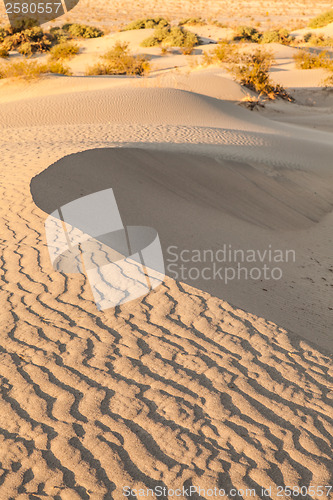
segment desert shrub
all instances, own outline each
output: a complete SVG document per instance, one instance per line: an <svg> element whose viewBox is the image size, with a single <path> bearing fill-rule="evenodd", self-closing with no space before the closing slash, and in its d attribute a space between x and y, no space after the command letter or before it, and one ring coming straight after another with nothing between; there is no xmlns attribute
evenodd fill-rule
<svg viewBox="0 0 333 500"><path fill-rule="evenodd" d="M97 63L93 66L88 68L85 75L136 75L141 76L148 73L150 69L150 64L147 58L142 56L135 56L130 53L128 48L128 44L126 43L117 42L114 47L102 56L102 61Z"/></svg>
<svg viewBox="0 0 333 500"><path fill-rule="evenodd" d="M5 45L0 44L0 56L1 58L5 58L9 56L9 52Z"/></svg>
<svg viewBox="0 0 333 500"><path fill-rule="evenodd" d="M45 72L48 73L60 74L69 76L73 74L72 73L69 68L69 67L63 64L62 62L58 60L59 61L50 60L44 67Z"/></svg>
<svg viewBox="0 0 333 500"><path fill-rule="evenodd" d="M226 28L229 26L225 23L223 23L217 20L208 20L209 22L209 24L211 24L221 28Z"/></svg>
<svg viewBox="0 0 333 500"><path fill-rule="evenodd" d="M238 82L261 95L264 95L271 99L275 99L277 97L281 97L292 101L292 99L281 85L275 85L270 78L269 71L274 61L274 58L272 54L261 49L258 49L250 54L237 52L234 56L234 64L227 68Z"/></svg>
<svg viewBox="0 0 333 500"><path fill-rule="evenodd" d="M333 47L333 37L326 37L323 35L319 35L319 36L312 33L308 33L304 35L303 40L306 43L312 46L329 47Z"/></svg>
<svg viewBox="0 0 333 500"><path fill-rule="evenodd" d="M154 18L145 18L134 21L125 26L122 30L123 31L131 30L148 29L159 27L160 28L167 26L169 26L169 21L166 19L162 17L156 17Z"/></svg>
<svg viewBox="0 0 333 500"><path fill-rule="evenodd" d="M167 35L168 31L165 27L160 29L156 29L153 35L149 36L150 37L145 38L141 44L142 47L152 47L161 45L162 42Z"/></svg>
<svg viewBox="0 0 333 500"><path fill-rule="evenodd" d="M96 27L75 23L67 23L62 26L63 31L68 32L69 34L75 38L96 38L100 37L104 35L103 31Z"/></svg>
<svg viewBox="0 0 333 500"><path fill-rule="evenodd" d="M181 47L181 51L183 55L190 55L192 54L194 50L194 46L190 45L192 46L186 47Z"/></svg>
<svg viewBox="0 0 333 500"><path fill-rule="evenodd" d="M323 85L327 87L333 87L333 70L328 77L323 81Z"/></svg>
<svg viewBox="0 0 333 500"><path fill-rule="evenodd" d="M306 43L308 43L313 36L314 35L310 32L309 32L305 34L303 38L303 41Z"/></svg>
<svg viewBox="0 0 333 500"><path fill-rule="evenodd" d="M40 76L42 69L42 65L34 61L30 61L22 60L24 61L13 62L5 64L0 65L0 78L20 78L31 79Z"/></svg>
<svg viewBox="0 0 333 500"><path fill-rule="evenodd" d="M155 33L150 37L144 40L141 45L144 47L151 47L161 45L161 44L167 47L183 47L188 49L192 48L199 43L198 37L194 34L180 27L165 27L155 29Z"/></svg>
<svg viewBox="0 0 333 500"><path fill-rule="evenodd" d="M203 52L200 62L201 64L207 66L216 63L216 57L210 52Z"/></svg>
<svg viewBox="0 0 333 500"><path fill-rule="evenodd" d="M13 62L5 64L0 65L0 78L15 78L26 79L28 80L40 77L43 74L52 73L56 73L69 75L70 73L69 68L58 62L54 63L54 62L44 64L34 61L20 60L22 61Z"/></svg>
<svg viewBox="0 0 333 500"><path fill-rule="evenodd" d="M317 16L310 21L308 25L311 28L318 28L323 27L333 22L333 9L331 9Z"/></svg>
<svg viewBox="0 0 333 500"><path fill-rule="evenodd" d="M53 46L50 52L50 58L54 60L65 59L69 59L76 55L79 51L79 47L77 44L70 42L64 42L57 45Z"/></svg>
<svg viewBox="0 0 333 500"><path fill-rule="evenodd" d="M23 31L14 33L13 35L6 37L3 43L7 49L7 50L11 50L15 49L22 54L29 56L37 52L46 52L50 50L52 42L52 38L49 34L44 32L41 27L33 27Z"/></svg>
<svg viewBox="0 0 333 500"><path fill-rule="evenodd" d="M238 104L252 111L260 108L264 108L266 106L265 105L260 96L259 97L255 96L246 95Z"/></svg>
<svg viewBox="0 0 333 500"><path fill-rule="evenodd" d="M60 27L52 27L50 30L50 34L54 43L64 43L70 39L70 34L68 31L64 30Z"/></svg>
<svg viewBox="0 0 333 500"><path fill-rule="evenodd" d="M268 31L264 33L263 32L262 43L277 43L280 41L279 32L277 31Z"/></svg>
<svg viewBox="0 0 333 500"><path fill-rule="evenodd" d="M38 26L38 22L36 19L32 18L21 18L23 19L18 19L14 21L9 29L9 34L12 34L27 30Z"/></svg>
<svg viewBox="0 0 333 500"><path fill-rule="evenodd" d="M263 43L276 43L289 44L293 39L293 38L286 29L282 29L280 30L276 30L264 32L262 36L261 41Z"/></svg>
<svg viewBox="0 0 333 500"><path fill-rule="evenodd" d="M329 68L333 66L333 63L330 57L328 52L324 51L318 54L314 54L307 50L299 50L293 57L295 62L296 68L299 69L304 69L325 68Z"/></svg>
<svg viewBox="0 0 333 500"><path fill-rule="evenodd" d="M27 42L23 42L25 43L21 43L17 48L17 51L21 54L27 57L33 56L32 55L32 54L38 51L36 47L35 43Z"/></svg>
<svg viewBox="0 0 333 500"><path fill-rule="evenodd" d="M226 63L231 62L238 51L236 44L230 42L226 40L221 40L217 45L212 52L204 52L201 60L201 64L206 65Z"/></svg>
<svg viewBox="0 0 333 500"><path fill-rule="evenodd" d="M188 26L193 26L197 25L198 26L202 26L207 25L207 21L204 19L200 17L192 17L188 18L185 18L181 20L178 24L180 25L178 26L190 25Z"/></svg>
<svg viewBox="0 0 333 500"><path fill-rule="evenodd" d="M0 28L0 43L2 43L6 38L7 36L8 38L9 34L8 30L4 28Z"/></svg>
<svg viewBox="0 0 333 500"><path fill-rule="evenodd" d="M255 28L248 26L241 26L236 29L235 37L234 35L234 40L239 41L246 41L250 42L257 43L261 40L262 36L262 34Z"/></svg>
<svg viewBox="0 0 333 500"><path fill-rule="evenodd" d="M235 44L230 43L227 41L220 41L217 45L214 50L214 54L216 58L219 62L227 62L231 61L233 57L237 50Z"/></svg>

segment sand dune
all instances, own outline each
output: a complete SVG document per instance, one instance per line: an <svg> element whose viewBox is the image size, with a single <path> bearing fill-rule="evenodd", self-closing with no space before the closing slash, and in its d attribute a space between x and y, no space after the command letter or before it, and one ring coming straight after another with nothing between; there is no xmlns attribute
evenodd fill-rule
<svg viewBox="0 0 333 500"><path fill-rule="evenodd" d="M131 79L72 79L75 91L69 89L66 78L48 79L48 95L44 81L26 90L7 90L7 103L1 104L1 240L1 396L0 426L1 498L123 499L122 488L188 487L225 488L225 498L243 498L232 489L255 489L256 498L265 498L260 489L272 487L271 499L279 499L277 486L323 486L332 483L332 420L333 376L330 355L331 341L332 208L331 133L277 121L273 110L267 109L264 116L235 105L243 90L219 74L197 73L197 78L180 76L173 89L169 80L145 80L143 87ZM233 245L274 246L296 249L297 263L286 267L283 281L271 283L234 282L222 289L215 281L208 290L200 283L185 284L167 277L164 284L142 300L98 313L85 275L59 273L51 268L43 224L50 210L77 197L113 185L125 222L151 225L160 231L163 244L219 247L224 241ZM229 97L221 101L224 90ZM199 499L208 495L192 494Z"/></svg>

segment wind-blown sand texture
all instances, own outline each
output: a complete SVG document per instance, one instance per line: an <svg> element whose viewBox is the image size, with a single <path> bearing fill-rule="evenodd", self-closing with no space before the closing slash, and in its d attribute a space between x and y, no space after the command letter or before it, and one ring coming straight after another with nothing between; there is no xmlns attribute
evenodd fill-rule
<svg viewBox="0 0 333 500"><path fill-rule="evenodd" d="M26 91L3 89L7 103L1 104L1 262L1 339L0 460L2 469L0 499L54 498L58 500L123 498L122 488L186 487L225 488L228 498L242 498L228 494L233 489L253 488L261 499L261 488L272 487L271 499L278 499L276 486L323 486L332 484L333 386L332 364L328 352L331 345L332 229L332 133L304 126L283 123L283 116L270 109L264 116L235 105L243 90L219 73L207 71L185 79L186 90L181 76L165 86L162 79L142 82L120 78L84 79L51 78L36 84ZM255 285L244 294L238 285L231 290L228 302L211 294L167 278L164 284L145 298L105 312L98 312L85 276L59 273L51 268L44 233L45 212L33 202L30 181L67 155L103 147L112 158L112 147L144 148L143 154L155 156L164 151L178 155L181 169L183 155L198 154L223 161L243 162L262 181L267 178L267 193L273 193L274 177L285 176L306 193L293 204L295 191L283 200L279 222L254 201L232 214L232 191L229 208L213 207L226 223L226 237L234 238L242 232L245 238L270 238L297 246L298 261L280 285L265 291ZM82 187L98 181L84 168ZM175 207L166 205L171 221L180 217ZM260 307L267 311L266 320L252 314ZM293 104L295 120L306 112ZM243 184L250 191L254 176ZM202 212L208 209L208 200L202 199ZM262 209L265 224L255 218ZM270 321L273 316L280 319L279 326ZM255 220L243 220L247 211Z"/></svg>

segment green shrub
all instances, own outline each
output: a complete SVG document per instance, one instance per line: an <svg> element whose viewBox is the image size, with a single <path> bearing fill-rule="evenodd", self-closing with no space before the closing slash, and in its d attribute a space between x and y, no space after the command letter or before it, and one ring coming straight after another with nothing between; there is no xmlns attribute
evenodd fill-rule
<svg viewBox="0 0 333 500"><path fill-rule="evenodd" d="M36 44L31 42L23 42L25 43L21 43L17 48L17 51L21 54L27 57L31 57L33 53L38 52Z"/></svg>
<svg viewBox="0 0 333 500"><path fill-rule="evenodd" d="M7 36L8 38L9 34L8 30L4 28L0 28L0 43L2 43L6 38Z"/></svg>
<svg viewBox="0 0 333 500"><path fill-rule="evenodd" d="M262 36L261 41L263 43L275 43L290 44L290 43L293 39L293 38L286 29L282 29L280 30L276 30L264 32Z"/></svg>
<svg viewBox="0 0 333 500"><path fill-rule="evenodd" d="M280 41L279 32L277 31L268 31L264 33L261 41L263 42L261 43L279 43Z"/></svg>
<svg viewBox="0 0 333 500"><path fill-rule="evenodd" d="M233 61L235 54L237 57L238 49L235 43L231 43L226 40L221 40L217 45L213 51L214 52L204 52L202 58L201 63L204 65L216 64L227 63Z"/></svg>
<svg viewBox="0 0 333 500"><path fill-rule="evenodd" d="M0 56L1 58L5 58L9 56L9 52L5 45L1 44L0 45Z"/></svg>
<svg viewBox="0 0 333 500"><path fill-rule="evenodd" d="M5 64L0 65L0 78L15 78L26 79L28 80L40 77L43 74L52 73L56 73L69 75L70 73L69 68L65 67L62 63L56 62L57 63L52 62L50 63L42 64L36 61L20 60L22 61L13 62Z"/></svg>
<svg viewBox="0 0 333 500"><path fill-rule="evenodd" d="M22 54L30 57L33 53L40 52L45 52L49 51L51 47L52 39L50 35L46 33L39 27L33 27L23 31L14 33L13 35L6 37L3 43L7 49L7 50L11 50L15 49Z"/></svg>
<svg viewBox="0 0 333 500"><path fill-rule="evenodd" d="M250 42L257 43L261 40L262 36L262 34L255 28L248 26L241 26L236 29L235 37L234 35L234 40L239 41L246 41Z"/></svg>
<svg viewBox="0 0 333 500"><path fill-rule="evenodd" d="M323 27L333 22L333 9L331 9L319 15L311 20L308 25L311 28L318 28Z"/></svg>
<svg viewBox="0 0 333 500"><path fill-rule="evenodd" d="M0 43L7 41L12 37L15 39L20 39L20 37L25 38L24 41L25 42L30 40L26 39L27 35L22 35L22 32L33 33L37 34L37 30L41 30L37 25L37 21L33 19L21 19L13 23L12 26L7 27L0 27Z"/></svg>
<svg viewBox="0 0 333 500"><path fill-rule="evenodd" d="M102 56L102 61L87 69L86 75L136 75L141 76L149 73L150 68L150 64L147 58L142 56L135 56L130 54L127 43L117 42L114 47Z"/></svg>
<svg viewBox="0 0 333 500"><path fill-rule="evenodd" d="M333 63L330 57L328 52L324 51L318 54L311 53L310 51L304 50L300 50L293 56L295 63L297 69L304 69L325 68L329 68L333 66Z"/></svg>
<svg viewBox="0 0 333 500"><path fill-rule="evenodd" d="M190 17L192 18L187 18L183 19L178 23L180 27L181 26L187 25L192 26L196 26L194 25L200 26L207 25L207 21L204 19L200 17Z"/></svg>
<svg viewBox="0 0 333 500"><path fill-rule="evenodd" d="M180 27L165 27L155 29L155 33L150 37L144 40L141 45L144 47L151 47L161 45L161 44L167 47L183 47L188 49L192 48L199 43L198 37L194 34Z"/></svg>
<svg viewBox="0 0 333 500"><path fill-rule="evenodd" d="M92 26L74 23L67 23L62 26L63 31L68 32L68 33L75 38L96 38L100 37L104 35L103 31L97 28Z"/></svg>
<svg viewBox="0 0 333 500"><path fill-rule="evenodd" d="M59 61L50 60L44 67L46 73L50 73L66 75L68 76L72 75L72 73L69 68L69 67L65 65L60 61L58 60Z"/></svg>
<svg viewBox="0 0 333 500"><path fill-rule="evenodd" d="M50 30L50 34L52 38L53 41L58 44L63 43L64 43L70 39L70 34L68 31L64 30L60 27L52 27Z"/></svg>
<svg viewBox="0 0 333 500"><path fill-rule="evenodd" d="M50 58L55 60L64 59L69 59L76 55L79 51L79 47L77 44L70 42L66 42L53 46L50 52Z"/></svg>
<svg viewBox="0 0 333 500"><path fill-rule="evenodd" d="M313 36L314 35L310 32L309 32L305 34L303 38L303 41L306 43L308 43L311 39Z"/></svg>
<svg viewBox="0 0 333 500"><path fill-rule="evenodd" d="M233 59L235 62L226 70L230 71L236 80L243 85L252 90L271 99L275 99L277 97L281 97L291 101L292 99L281 85L275 85L270 78L269 71L274 61L273 55L270 53L258 48L256 51L250 54L245 54L238 52L234 54Z"/></svg>
<svg viewBox="0 0 333 500"><path fill-rule="evenodd" d="M9 30L10 34L12 34L27 30L38 26L38 22L36 19L32 18L25 18L21 19L18 19L11 24L11 28Z"/></svg>
<svg viewBox="0 0 333 500"><path fill-rule="evenodd" d="M230 43L227 41L220 41L214 50L214 54L217 60L217 61L225 63L226 62L230 62L235 54L237 50L235 44Z"/></svg>
<svg viewBox="0 0 333 500"><path fill-rule="evenodd" d="M154 18L145 18L134 21L125 26L122 30L122 31L133 30L146 29L157 28L157 27L161 28L167 26L169 26L169 21L162 17L156 17Z"/></svg>
<svg viewBox="0 0 333 500"><path fill-rule="evenodd" d="M319 35L319 36L312 33L308 33L304 35L303 40L306 43L312 46L329 47L333 47L333 37L326 37L323 35Z"/></svg>

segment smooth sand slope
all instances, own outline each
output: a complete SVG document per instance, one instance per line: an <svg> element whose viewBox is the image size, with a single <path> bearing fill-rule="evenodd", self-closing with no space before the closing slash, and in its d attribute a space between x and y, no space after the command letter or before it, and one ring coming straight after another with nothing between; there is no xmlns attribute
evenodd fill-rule
<svg viewBox="0 0 333 500"><path fill-rule="evenodd" d="M123 499L122 488L186 487L225 488L227 498L243 498L229 493L233 489L255 489L257 498L262 498L261 488L272 487L271 499L278 499L276 486L319 486L332 484L332 417L333 384L331 356L332 224L332 134L276 120L276 111L266 110L265 116L237 106L239 87L220 75L206 72L207 96L202 72L187 80L187 88L146 80L143 88L134 79L85 79L85 90L73 79L74 93L69 91L66 78L49 79L47 95L44 81L24 93L14 90L1 105L1 264L1 358L0 460L3 471L0 489L0 498ZM50 265L43 225L48 212L74 198L107 187L113 187L126 224L150 224L161 233L162 247L171 244L194 248L218 248L222 243L257 248L271 246L296 249L296 263L283 268L283 279L278 282L233 282L224 287L218 282L184 284L167 277L163 285L144 299L99 313L85 276L55 272ZM229 97L223 100L223 87Z"/></svg>

